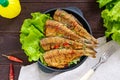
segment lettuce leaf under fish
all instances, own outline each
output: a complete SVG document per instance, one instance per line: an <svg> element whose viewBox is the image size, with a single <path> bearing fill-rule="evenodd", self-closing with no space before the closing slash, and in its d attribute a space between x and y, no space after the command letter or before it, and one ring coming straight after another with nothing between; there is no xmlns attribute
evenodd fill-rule
<svg viewBox="0 0 120 80"><path fill-rule="evenodd" d="M20 41L22 45L22 48L27 56L28 56L28 60L31 62L32 61L38 61L40 59L41 62L44 63L45 63L43 59L43 56L42 56L44 52L44 51L40 45L40 39L44 38L45 37L44 32L44 26L47 19L51 19L51 17L49 15L40 13L41 12L34 12L36 13L31 13L32 17L31 19L25 19L22 25L21 29L20 33L21 31L20 37Z"/></svg>

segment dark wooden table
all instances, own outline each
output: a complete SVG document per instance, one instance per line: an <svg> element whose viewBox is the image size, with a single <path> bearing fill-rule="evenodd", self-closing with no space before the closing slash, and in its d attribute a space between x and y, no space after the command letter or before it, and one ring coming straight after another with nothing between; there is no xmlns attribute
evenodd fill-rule
<svg viewBox="0 0 120 80"><path fill-rule="evenodd" d="M20 0L22 8L21 14L17 17L11 20L0 17L0 80L8 80L9 70L9 64L13 62L15 75L15 80L18 80L18 78L21 66L30 64L27 60L27 58L23 51L21 49L21 45L19 39L19 37L20 29L24 19L27 18L31 17L30 14L30 13L38 11L43 12L49 9L59 7L67 7L74 6L80 8L83 12L84 16L90 25L92 29L93 33L93 37L94 36L97 38L103 36L104 36L104 27L101 25L103 24L100 15L101 10L98 7L98 3L97 5L96 0ZM21 64L10 61L7 59L1 56L1 54L13 55L23 60L24 62L25 63Z"/></svg>

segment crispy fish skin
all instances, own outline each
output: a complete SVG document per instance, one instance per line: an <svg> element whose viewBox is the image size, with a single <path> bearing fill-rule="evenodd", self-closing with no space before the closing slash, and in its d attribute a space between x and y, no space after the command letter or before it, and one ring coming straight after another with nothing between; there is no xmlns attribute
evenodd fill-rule
<svg viewBox="0 0 120 80"><path fill-rule="evenodd" d="M45 30L45 34L47 37L54 36L59 36L69 39L83 43L90 44L92 43L88 43L90 42L86 39L81 37L71 30L65 25L57 21L53 20L47 20L45 25L46 29Z"/></svg>
<svg viewBox="0 0 120 80"><path fill-rule="evenodd" d="M80 36L82 36L82 37L94 42L94 44L97 44L98 43L96 39L91 35L88 33L86 29L84 29L84 28L80 22L72 15L63 10L57 9L54 14L53 18L55 19L53 20L59 21L63 23L67 24L68 27L73 30Z"/></svg>
<svg viewBox="0 0 120 80"><path fill-rule="evenodd" d="M45 60L48 65L49 66L59 68L65 68L68 64L68 63L74 59L79 57L82 56L83 56L83 51L78 51L70 49L56 49L49 51L44 54L43 56Z"/></svg>
<svg viewBox="0 0 120 80"><path fill-rule="evenodd" d="M47 20L45 26L46 27L45 34L47 37L52 36L59 36L59 35L67 38L73 40L80 39L80 37L73 32L64 25L62 23L52 20Z"/></svg>
<svg viewBox="0 0 120 80"><path fill-rule="evenodd" d="M80 22L72 15L67 13L67 12L57 9L54 15L54 20L47 20L45 26L45 32L46 38L42 38L44 39L40 40L40 44L43 48L45 50L45 54L44 52L43 57L48 66L58 68L63 68L68 67L68 64L75 59L82 57L80 56L85 56L96 57L96 52L93 48L96 46L97 42L97 41L93 36L88 33L86 29L84 29L84 28ZM67 46L64 46L64 44L66 45L67 43ZM59 48L60 47L62 48Z"/></svg>
<svg viewBox="0 0 120 80"><path fill-rule="evenodd" d="M84 47L82 46L86 46L81 43L77 43L79 42L74 41L64 38L56 36L57 37L52 37L42 38L44 39L40 40L40 43L43 49L45 50L49 50L58 48L62 47L63 48L76 49L81 49ZM54 47L57 46L56 48Z"/></svg>
<svg viewBox="0 0 120 80"><path fill-rule="evenodd" d="M76 49L82 49L84 46L92 49L92 46L83 44L75 41L64 38L56 36L54 37L50 37L44 38L40 40L40 45L41 45L43 49L47 51L48 50L59 48L63 48Z"/></svg>
<svg viewBox="0 0 120 80"><path fill-rule="evenodd" d="M53 49L55 50L46 51L43 56L45 61L48 65L48 66L53 67L60 68L64 68L68 66L69 62L71 62L73 60L85 55L86 53L84 50L80 50L68 49ZM91 53L93 53L93 52L89 52ZM88 51L87 54L88 53L89 53Z"/></svg>

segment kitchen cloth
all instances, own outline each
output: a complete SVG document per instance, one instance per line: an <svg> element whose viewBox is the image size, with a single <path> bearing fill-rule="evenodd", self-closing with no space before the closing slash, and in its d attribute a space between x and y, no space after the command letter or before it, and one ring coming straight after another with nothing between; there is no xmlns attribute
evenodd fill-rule
<svg viewBox="0 0 120 80"><path fill-rule="evenodd" d="M103 53L105 49L106 48L109 46L105 44L113 45L116 49L116 50L113 55L109 58L107 62L104 63L100 66L98 68L95 72L90 78L89 80L120 80L120 47L116 42L112 41L106 42L106 38L104 37L100 37L102 38L98 38L98 42L99 42L97 49L96 47L97 55L96 53L96 58L94 58L88 57L86 61L81 65L75 69L73 69L73 70L61 73L57 72L50 73L46 73L40 70L40 69L37 63L34 63L30 65L24 66L22 66L20 72L18 80L80 80L81 77L92 67L98 62L100 57Z"/></svg>

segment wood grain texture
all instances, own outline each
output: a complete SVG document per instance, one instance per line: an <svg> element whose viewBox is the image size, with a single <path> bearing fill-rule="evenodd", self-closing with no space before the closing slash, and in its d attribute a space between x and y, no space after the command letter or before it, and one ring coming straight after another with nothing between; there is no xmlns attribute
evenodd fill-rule
<svg viewBox="0 0 120 80"><path fill-rule="evenodd" d="M96 2L96 0L19 0L22 2L68 2L66 3L71 2Z"/></svg>
<svg viewBox="0 0 120 80"><path fill-rule="evenodd" d="M0 65L0 80L9 80L9 76L8 78L9 74L9 64L7 65ZM18 79L19 74L18 76L21 66L22 65L14 65L13 63L14 69L14 71L15 75L14 73L15 79L15 80L19 80Z"/></svg>
<svg viewBox="0 0 120 80"><path fill-rule="evenodd" d="M13 19L11 19L11 20L0 17L0 54L4 54L11 55L15 56L23 60L24 62L25 63L21 64L15 62L9 61L9 60L5 58L0 55L0 80L8 80L9 66L10 63L13 63L14 67L15 75L15 80L18 80L19 72L22 65L25 65L32 64L28 62L27 57L24 53L22 49L21 50L21 45L19 40L19 36L22 23L23 23L24 19L32 17L31 16L30 14L33 12L43 12L47 10L52 8L67 7L73 6L77 7L83 11L84 16L90 25L94 36L97 38L103 36L104 36L104 32L105 30L102 23L102 18L101 20L100 14L101 10L98 7L98 3L97 5L96 0L20 0L21 4L22 10L20 14L20 15Z"/></svg>
<svg viewBox="0 0 120 80"><path fill-rule="evenodd" d="M7 32L19 32L22 24L25 18L30 18L31 16L29 15L33 12L43 12L47 10L52 8L67 7L73 6L77 7L82 10L83 13L85 18L86 18L92 29L92 30L94 34L96 30L98 33L103 32L103 28L101 22L102 24L102 20L100 16L100 9L99 9L97 4L93 3L71 3L73 4L69 3L65 3L67 4L63 3L59 4L60 3L43 3L45 4L41 3L22 3L22 9L21 14L17 17L11 20L9 20L1 18L0 19L1 20L0 23L2 26L0 28L0 32L6 31ZM48 6L45 5L50 5ZM101 31L99 30L102 29ZM41 7L42 5L42 9Z"/></svg>

